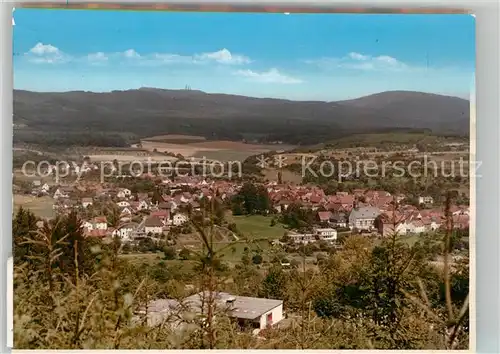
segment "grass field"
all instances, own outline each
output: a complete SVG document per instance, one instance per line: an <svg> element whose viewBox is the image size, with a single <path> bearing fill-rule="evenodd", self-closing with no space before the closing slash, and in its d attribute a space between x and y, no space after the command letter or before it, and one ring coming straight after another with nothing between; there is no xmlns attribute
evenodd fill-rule
<svg viewBox="0 0 500 354"><path fill-rule="evenodd" d="M54 217L53 203L53 199L49 197L43 197L39 198L31 196L21 195L15 194L13 198L13 212L16 212L20 206L31 211L37 216L44 218L50 218Z"/></svg>
<svg viewBox="0 0 500 354"><path fill-rule="evenodd" d="M191 157L212 159L224 162L227 161L242 161L250 156L276 150L286 150L293 149L295 146L287 145L252 144L239 141L231 141L221 140L207 141L203 137L183 135L164 135L145 138L141 141L142 148L151 151L156 150L156 151L180 154L186 157Z"/></svg>
<svg viewBox="0 0 500 354"><path fill-rule="evenodd" d="M147 264L155 263L159 261L163 258L163 253L159 252L157 253L137 253L123 254L119 255L120 258L125 259L126 259L131 262L136 263L149 263Z"/></svg>
<svg viewBox="0 0 500 354"><path fill-rule="evenodd" d="M278 223L274 226L270 226L272 218L264 216L258 215L251 215L249 216L232 216L227 220L230 222L234 222L236 225L238 230L245 236L251 239L276 239L281 238L286 230L282 224Z"/></svg>

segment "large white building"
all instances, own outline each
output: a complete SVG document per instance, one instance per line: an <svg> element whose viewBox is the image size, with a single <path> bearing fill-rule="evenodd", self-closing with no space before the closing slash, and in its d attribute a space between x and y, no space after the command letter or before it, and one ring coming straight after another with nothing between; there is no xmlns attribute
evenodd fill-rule
<svg viewBox="0 0 500 354"><path fill-rule="evenodd" d="M374 229L375 227L374 223L376 218L381 214L380 210L375 207L370 206L366 207L354 208L351 212L349 216L349 227L352 229L363 230L367 230L369 231Z"/></svg>
<svg viewBox="0 0 500 354"><path fill-rule="evenodd" d="M295 243L298 244L305 244L316 241L316 235L312 233L305 233L289 232L287 236Z"/></svg>
<svg viewBox="0 0 500 354"><path fill-rule="evenodd" d="M289 232L287 236L297 244L307 244L312 242L321 241L332 242L336 241L337 237L337 230L330 228L316 228L313 233L305 233Z"/></svg>
<svg viewBox="0 0 500 354"><path fill-rule="evenodd" d="M221 292L211 294L207 292L201 292L185 299L182 303L182 311L181 305L177 300L169 299L160 299L152 301L148 304L147 309L143 308L136 314L139 316L147 314L147 322L149 326L158 326L164 322L168 322L174 327L182 327L181 321L174 319L172 315L177 314L181 311L201 313L202 306L207 306L207 299L211 298L215 298L215 310L216 316L225 314L236 321L242 326L250 326L256 329L261 330L279 323L283 318L283 300L237 296ZM207 309L202 312L207 314Z"/></svg>
<svg viewBox="0 0 500 354"><path fill-rule="evenodd" d="M319 240L323 240L328 242L332 242L336 240L337 238L337 230L332 228L317 228L316 230L315 228L315 233L318 237Z"/></svg>

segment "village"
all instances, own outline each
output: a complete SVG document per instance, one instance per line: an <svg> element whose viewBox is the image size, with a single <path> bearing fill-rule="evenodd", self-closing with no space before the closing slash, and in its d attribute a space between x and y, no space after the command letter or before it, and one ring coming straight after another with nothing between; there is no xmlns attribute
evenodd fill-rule
<svg viewBox="0 0 500 354"><path fill-rule="evenodd" d="M38 197L50 197L53 201L53 210L58 214L64 214L73 210L93 212L82 214L93 216L83 220L83 226L88 237L118 236L124 243L138 238L167 236L171 227L180 227L189 222L189 211L201 211L200 202L204 199L218 198L227 205L242 187L243 182L234 180L212 179L194 176L171 178L158 178L149 173L139 176L139 180L147 180L155 185L155 190L162 192L155 199L152 192L133 193L131 189L115 187L119 181L102 184L98 183L74 183L51 185L41 180L33 180L31 194ZM394 195L382 190L355 189L350 192L337 192L331 195L325 194L324 190L313 184L279 183L275 181L268 181L263 183L271 204L270 209L265 211L267 215L279 215L286 212L290 205L297 204L302 208L315 211L315 227L306 233L290 230L286 234L296 243L306 243L322 240L334 242L338 230L382 236L395 231L401 235L415 235L438 230L441 226L445 215L442 206L435 203L431 196L424 195L418 196L418 206L405 203L407 197L402 194ZM469 229L469 205L452 205L450 211L453 217L454 228ZM99 214L95 206L104 204L119 210L119 223L111 225L104 214ZM97 166L89 165L82 171L74 171L79 174L94 170Z"/></svg>

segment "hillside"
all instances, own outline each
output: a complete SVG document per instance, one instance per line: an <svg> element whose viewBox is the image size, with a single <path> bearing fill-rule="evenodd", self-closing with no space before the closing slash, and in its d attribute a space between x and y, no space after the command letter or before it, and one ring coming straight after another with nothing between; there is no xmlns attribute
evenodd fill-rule
<svg viewBox="0 0 500 354"><path fill-rule="evenodd" d="M446 96L419 92L399 91L390 91L371 95L352 100L338 102L341 104L351 107L368 109L375 115L379 116L394 117L398 117L405 122L406 126L410 128L428 128L440 132L453 131L454 129L459 132L468 132L469 128L470 110L469 101L456 97ZM451 124L456 127L450 127Z"/></svg>
<svg viewBox="0 0 500 354"><path fill-rule="evenodd" d="M64 144L84 144L88 140L92 140L87 144L103 144L103 140L111 140L110 145L122 145L138 138L161 134L187 134L204 136L209 139L227 139L231 140L252 139L263 141L281 140L292 144L311 144L355 132L363 132L389 128L401 128L430 129L437 132L467 133L469 124L469 102L459 98L413 92L385 92L348 101L334 102L306 101L295 101L220 94L210 94L193 90L167 90L143 88L137 90L117 91L106 93L96 93L79 91L59 93L43 93L14 90L14 142Z"/></svg>

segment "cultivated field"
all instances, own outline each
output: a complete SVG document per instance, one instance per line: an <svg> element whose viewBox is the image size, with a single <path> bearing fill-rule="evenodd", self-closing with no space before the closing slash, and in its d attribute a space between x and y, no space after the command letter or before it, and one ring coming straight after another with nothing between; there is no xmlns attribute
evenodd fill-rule
<svg viewBox="0 0 500 354"><path fill-rule="evenodd" d="M53 204L53 199L49 197L43 197L39 198L37 197L24 195L14 194L13 199L13 213L17 212L18 208L22 206L23 208L31 210L35 215L44 218L50 218L54 217Z"/></svg>
<svg viewBox="0 0 500 354"><path fill-rule="evenodd" d="M254 144L242 142L218 140L212 141L207 141L204 137L176 135L164 135L144 139L141 141L142 149L166 153L180 154L185 157L205 158L223 161L241 161L250 156L271 151L291 150L295 146L279 144Z"/></svg>
<svg viewBox="0 0 500 354"><path fill-rule="evenodd" d="M176 161L177 158L169 156L161 155L157 155L139 156L132 154L129 155L125 154L98 154L94 155L88 155L92 162L109 163L111 164L114 160L121 162L132 162L136 161L145 162L150 161L154 163L157 163L169 161Z"/></svg>
<svg viewBox="0 0 500 354"><path fill-rule="evenodd" d="M35 181L39 181L43 184L46 183L50 186L56 185L56 183L53 176L42 177L38 176L36 171L32 171L27 168L26 170L27 174L23 173L22 169L14 169L13 172L13 177L16 181L20 181L28 183L32 183ZM34 174L36 175L31 175Z"/></svg>

